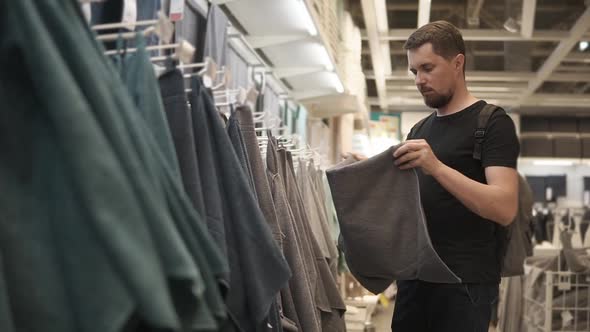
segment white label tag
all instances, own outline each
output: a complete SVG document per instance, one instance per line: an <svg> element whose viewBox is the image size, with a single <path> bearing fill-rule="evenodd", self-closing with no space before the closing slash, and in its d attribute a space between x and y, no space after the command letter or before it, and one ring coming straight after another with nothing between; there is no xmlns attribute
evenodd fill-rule
<svg viewBox="0 0 590 332"><path fill-rule="evenodd" d="M566 327L570 325L574 318L574 317L570 311L564 311L561 313L562 319L562 327Z"/></svg>
<svg viewBox="0 0 590 332"><path fill-rule="evenodd" d="M125 28L129 30L134 30L134 25L133 25L137 20L137 4L136 0L125 0L124 3L123 14L122 19L122 23L127 24L131 24Z"/></svg>
<svg viewBox="0 0 590 332"><path fill-rule="evenodd" d="M81 6L84 16L89 24L90 24L91 20L91 4L89 3L83 3Z"/></svg>
<svg viewBox="0 0 590 332"><path fill-rule="evenodd" d="M170 5L170 12L169 16L172 21L178 21L182 20L184 11L185 1L186 0L171 0Z"/></svg>

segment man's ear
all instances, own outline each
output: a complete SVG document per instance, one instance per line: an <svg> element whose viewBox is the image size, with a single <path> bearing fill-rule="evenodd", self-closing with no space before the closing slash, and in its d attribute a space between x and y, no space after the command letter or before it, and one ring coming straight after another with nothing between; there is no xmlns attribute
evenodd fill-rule
<svg viewBox="0 0 590 332"><path fill-rule="evenodd" d="M456 55L453 61L454 68L459 71L463 72L463 69L465 65L465 55L463 54L460 54Z"/></svg>

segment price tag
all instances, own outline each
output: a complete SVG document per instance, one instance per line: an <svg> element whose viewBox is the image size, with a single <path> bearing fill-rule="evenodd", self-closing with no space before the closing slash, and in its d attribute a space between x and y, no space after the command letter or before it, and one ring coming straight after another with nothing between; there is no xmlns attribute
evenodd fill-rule
<svg viewBox="0 0 590 332"><path fill-rule="evenodd" d="M184 11L185 1L186 0L171 0L170 5L170 14L169 16L171 20L175 22L178 21L182 20Z"/></svg>
<svg viewBox="0 0 590 332"><path fill-rule="evenodd" d="M137 0L125 0L124 3L122 20L121 22L125 24L131 24L125 28L132 31L134 30L134 24L137 20Z"/></svg>

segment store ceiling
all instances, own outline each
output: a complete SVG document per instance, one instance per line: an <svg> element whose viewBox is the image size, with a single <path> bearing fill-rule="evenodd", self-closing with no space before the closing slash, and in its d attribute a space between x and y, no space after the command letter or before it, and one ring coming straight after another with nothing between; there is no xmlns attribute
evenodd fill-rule
<svg viewBox="0 0 590 332"><path fill-rule="evenodd" d="M313 25L312 18L305 20L305 3L300 0L218 0L213 3L222 4L222 9L228 14L233 25L245 38L245 42L256 51L263 63L272 75L281 81L292 97L301 100L329 95L338 94L338 75L333 71L335 61L326 50L322 39L317 30L314 34L309 32L309 26Z"/></svg>
<svg viewBox="0 0 590 332"><path fill-rule="evenodd" d="M574 112L587 111L590 115L590 46L583 52L579 50L579 41L590 41L590 1L574 0L346 0L346 6L362 31L363 39L362 66L367 79L369 102L373 110L405 111L426 110L421 97L415 88L413 78L407 69L407 57L402 48L404 41L420 22L443 20L450 21L462 30L467 48L467 78L470 89L478 97L514 110L528 113L543 112L558 109L562 112Z"/></svg>

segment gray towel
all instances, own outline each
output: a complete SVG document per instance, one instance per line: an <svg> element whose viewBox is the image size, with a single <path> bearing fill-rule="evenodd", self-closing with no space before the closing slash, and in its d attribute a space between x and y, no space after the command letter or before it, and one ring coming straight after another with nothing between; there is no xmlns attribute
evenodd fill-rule
<svg viewBox="0 0 590 332"><path fill-rule="evenodd" d="M351 271L363 286L374 293L380 293L395 280L412 280L417 279L429 282L444 283L461 283L460 279L448 268L435 251L428 234L425 217L421 205L418 179L414 170L402 171L395 167L393 161L393 153L397 147L393 147L367 160L350 164L350 160L329 170L327 174L341 229L346 260Z"/></svg>

